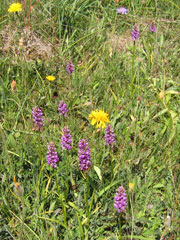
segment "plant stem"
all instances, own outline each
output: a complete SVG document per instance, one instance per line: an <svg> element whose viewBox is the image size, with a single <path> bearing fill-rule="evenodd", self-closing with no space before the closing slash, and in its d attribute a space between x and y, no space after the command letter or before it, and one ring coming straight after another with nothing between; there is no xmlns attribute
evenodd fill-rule
<svg viewBox="0 0 180 240"><path fill-rule="evenodd" d="M118 218L119 232L119 240L122 240L122 233L121 222L121 218L120 214Z"/></svg>
<svg viewBox="0 0 180 240"><path fill-rule="evenodd" d="M44 168L43 161L42 153L41 149L40 136L40 131L39 129L38 140L38 148L39 152L38 150L39 156L41 169L40 170L38 182L37 190L38 198L39 198L40 193L39 189L41 180L42 172Z"/></svg>
<svg viewBox="0 0 180 240"><path fill-rule="evenodd" d="M66 155L65 159L66 163L66 178L65 182L66 188L65 194L65 198L67 201L67 197L69 192L69 159L66 153L65 157Z"/></svg>
<svg viewBox="0 0 180 240"><path fill-rule="evenodd" d="M135 78L135 42L134 40L132 55L132 66L131 81L131 97L133 97L134 82Z"/></svg>
<svg viewBox="0 0 180 240"><path fill-rule="evenodd" d="M40 163L42 167L43 161L41 148L41 142L40 135L40 131L39 129L38 136L38 147L39 153Z"/></svg>
<svg viewBox="0 0 180 240"><path fill-rule="evenodd" d="M85 197L86 209L88 218L87 223L87 225L89 225L90 215L89 207L88 202L90 192L89 183L89 178L87 174L86 175L86 186Z"/></svg>
<svg viewBox="0 0 180 240"><path fill-rule="evenodd" d="M114 177L113 168L113 158L112 149L110 149L110 155L111 169L111 182L112 182Z"/></svg>
<svg viewBox="0 0 180 240"><path fill-rule="evenodd" d="M22 195L21 199L22 207L22 225L19 238L21 240L23 240L24 224L24 214L25 216L24 209L24 200Z"/></svg>
<svg viewBox="0 0 180 240"><path fill-rule="evenodd" d="M67 229L68 224L67 226L67 214L65 205L63 201L62 196L60 193L60 188L58 183L57 174L58 176L57 172L55 175L55 179L56 183L57 191L59 198L59 199L61 203L62 209L64 216L64 223Z"/></svg>
<svg viewBox="0 0 180 240"><path fill-rule="evenodd" d="M132 221L131 237L131 240L133 239L133 235L134 225L134 218L133 205L133 201L132 192L129 198L130 200L131 209Z"/></svg>
<svg viewBox="0 0 180 240"><path fill-rule="evenodd" d="M84 240L84 232L82 224L80 217L78 213L78 211L76 211L76 214L78 222L80 232L81 238L83 240Z"/></svg>

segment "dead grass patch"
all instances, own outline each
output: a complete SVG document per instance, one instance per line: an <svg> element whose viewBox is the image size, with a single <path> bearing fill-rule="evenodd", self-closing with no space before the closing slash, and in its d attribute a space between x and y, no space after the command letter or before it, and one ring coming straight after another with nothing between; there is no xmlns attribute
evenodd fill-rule
<svg viewBox="0 0 180 240"><path fill-rule="evenodd" d="M23 57L24 61L28 61L36 59L44 59L51 58L54 54L54 50L52 45L41 37L31 29L24 28L20 33L17 29L11 29L10 26L6 26L0 33L1 42L2 48L1 46L0 51L2 55L6 55L8 54L14 58L18 58Z"/></svg>
<svg viewBox="0 0 180 240"><path fill-rule="evenodd" d="M124 52L128 49L126 48L132 44L132 42L131 37L129 31L127 34L127 32L125 33L121 36L117 34L114 34L109 32L108 34L107 32L107 44L111 46L114 53L115 51L119 52L123 51Z"/></svg>

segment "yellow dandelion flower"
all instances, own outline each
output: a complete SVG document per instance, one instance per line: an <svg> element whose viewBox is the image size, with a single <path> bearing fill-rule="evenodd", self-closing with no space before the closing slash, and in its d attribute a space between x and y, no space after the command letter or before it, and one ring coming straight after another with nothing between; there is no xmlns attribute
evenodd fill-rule
<svg viewBox="0 0 180 240"><path fill-rule="evenodd" d="M129 183L129 188L131 191L134 187L134 184L133 183Z"/></svg>
<svg viewBox="0 0 180 240"><path fill-rule="evenodd" d="M94 112L93 110L89 116L90 121L91 119L91 125L92 125L96 124L96 128L104 128L106 127L106 123L110 123L109 117L107 113L106 113L102 110L94 110Z"/></svg>
<svg viewBox="0 0 180 240"><path fill-rule="evenodd" d="M50 81L54 81L56 78L53 76L46 76L46 79Z"/></svg>
<svg viewBox="0 0 180 240"><path fill-rule="evenodd" d="M22 4L20 3L14 3L10 5L8 9L8 12L12 13L13 12L18 12L22 11Z"/></svg>

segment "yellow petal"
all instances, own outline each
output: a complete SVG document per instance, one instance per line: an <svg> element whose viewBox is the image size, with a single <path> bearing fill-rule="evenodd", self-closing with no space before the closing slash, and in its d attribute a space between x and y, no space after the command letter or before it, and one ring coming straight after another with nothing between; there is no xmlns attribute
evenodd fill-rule
<svg viewBox="0 0 180 240"><path fill-rule="evenodd" d="M50 75L51 76L46 76L46 79L50 81L54 81L56 78L55 77Z"/></svg>

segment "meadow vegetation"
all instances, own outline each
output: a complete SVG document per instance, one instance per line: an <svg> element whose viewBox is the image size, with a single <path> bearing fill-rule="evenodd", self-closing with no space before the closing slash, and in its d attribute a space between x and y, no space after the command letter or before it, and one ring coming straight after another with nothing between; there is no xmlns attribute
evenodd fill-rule
<svg viewBox="0 0 180 240"><path fill-rule="evenodd" d="M26 240L74 239L99 240L180 240L180 83L180 14L180 0L34 0L20 1L22 9L14 12L8 10L13 1L7 0L0 0L0 151L1 155L0 172L1 187L0 200L0 239L5 240L15 239ZM118 188L123 197L124 207L114 204ZM124 14L121 13L120 7L124 7L129 11ZM132 29L136 29L136 38L132 39ZM109 133L112 138L104 137ZM153 32L150 27L156 26ZM118 206L122 211L118 213ZM96 117L102 118L99 122Z"/></svg>

